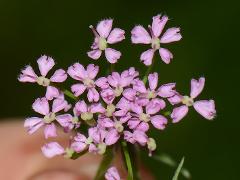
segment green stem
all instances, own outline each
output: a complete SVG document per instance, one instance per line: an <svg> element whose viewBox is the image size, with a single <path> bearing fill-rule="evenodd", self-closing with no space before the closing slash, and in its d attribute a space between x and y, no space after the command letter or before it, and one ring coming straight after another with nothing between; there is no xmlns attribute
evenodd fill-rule
<svg viewBox="0 0 240 180"><path fill-rule="evenodd" d="M154 65L155 59L153 56L152 64L148 67L147 71L146 71L144 76L143 79L144 84L146 84L148 77L148 76L152 69Z"/></svg>
<svg viewBox="0 0 240 180"><path fill-rule="evenodd" d="M113 72L115 69L115 64L111 64L110 68L110 72Z"/></svg>
<svg viewBox="0 0 240 180"><path fill-rule="evenodd" d="M128 144L124 141L122 141L121 146L122 144L122 149L125 157L125 161L127 166L128 172L128 176L127 180L132 180L134 179L133 175L133 171L132 164L130 156L127 145Z"/></svg>
<svg viewBox="0 0 240 180"><path fill-rule="evenodd" d="M65 90L62 90L65 95L72 99L76 101L77 99L76 95L75 97L73 93L68 90L64 89Z"/></svg>
<svg viewBox="0 0 240 180"><path fill-rule="evenodd" d="M98 170L95 176L94 180L99 180L103 179L105 173L109 167L109 166L111 163L114 157L113 150L114 149L108 148L105 153L104 152L103 158L100 165L99 166Z"/></svg>

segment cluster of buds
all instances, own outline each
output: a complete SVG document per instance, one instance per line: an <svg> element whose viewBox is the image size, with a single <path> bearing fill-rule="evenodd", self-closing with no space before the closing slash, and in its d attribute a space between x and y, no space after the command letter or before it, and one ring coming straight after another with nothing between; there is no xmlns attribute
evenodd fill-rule
<svg viewBox="0 0 240 180"><path fill-rule="evenodd" d="M27 66L22 70L18 80L21 82L35 83L46 88L46 92L44 96L35 100L32 106L33 110L40 115L39 116L26 118L24 125L30 135L35 132L40 128L44 127L44 135L46 139L57 136L57 131L62 128L63 131L67 133L71 132L70 145L64 149L58 142L49 142L42 147L42 151L45 156L49 158L58 155L64 155L71 158L74 153L90 152L97 154L104 154L107 148L115 145L123 141L145 147L149 149L150 156L157 146L154 138L148 135L152 128L156 128L160 131L164 130L169 122L177 123L186 115L190 106L193 106L196 111L205 118L209 120L214 119L216 112L213 100L194 100L204 88L205 78L191 79L191 85L190 96L182 95L176 89L176 83L159 84L159 76L157 72L148 73L142 80L138 72L133 66L122 72L113 71L109 74L103 77L98 76L100 68L96 65L92 64L85 66L77 62L70 66L67 70L59 69L55 71L51 77L47 76L49 72L55 65L55 61L49 56L43 55L37 61L39 69L40 75L37 75L31 66ZM132 29L131 36L132 43L139 44L150 44L151 48L141 54L140 59L146 66L151 66L155 51L159 51L160 56L163 61L168 64L173 57L172 53L166 49L161 47L163 44L178 41L182 38L179 28L169 28L161 35L165 25L168 21L168 17L158 15L153 18L152 26L148 26L150 34L140 24ZM94 42L91 48L92 50L87 53L89 57L95 60L99 59L103 51L108 62L112 64L116 63L121 57L121 52L110 48L108 44L113 44L121 41L125 39L125 31L119 28L112 29L113 19L108 19L99 22L96 28L90 26L95 36ZM65 82L68 78L72 78L76 83L71 86L71 91L64 89L59 83ZM111 173L107 172L105 177L111 180Z"/></svg>

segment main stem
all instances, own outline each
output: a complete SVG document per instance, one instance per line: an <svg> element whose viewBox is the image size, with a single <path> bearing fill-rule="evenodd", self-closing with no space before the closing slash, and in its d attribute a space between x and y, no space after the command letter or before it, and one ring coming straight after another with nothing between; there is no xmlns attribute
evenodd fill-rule
<svg viewBox="0 0 240 180"><path fill-rule="evenodd" d="M132 180L134 179L133 175L133 171L132 164L130 156L127 145L128 144L124 141L121 142L123 152L125 159L125 160L127 167L128 171L128 175L127 180Z"/></svg>
<svg viewBox="0 0 240 180"><path fill-rule="evenodd" d="M148 67L147 71L146 71L144 76L143 79L144 84L146 84L148 77L148 76L152 69L154 65L155 59L153 56L152 64Z"/></svg>

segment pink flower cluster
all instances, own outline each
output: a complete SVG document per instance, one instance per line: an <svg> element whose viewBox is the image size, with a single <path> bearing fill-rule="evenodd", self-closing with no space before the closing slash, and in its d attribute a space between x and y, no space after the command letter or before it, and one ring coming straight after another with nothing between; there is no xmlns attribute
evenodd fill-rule
<svg viewBox="0 0 240 180"><path fill-rule="evenodd" d="M45 156L49 158L58 155L64 155L71 158L74 153L89 152L97 154L104 154L107 148L123 141L145 147L149 150L149 156L155 150L157 146L154 138L149 137L149 131L153 128L163 131L166 127L168 123L176 123L183 119L192 105L200 115L209 120L213 119L216 113L214 100L194 100L202 92L205 82L205 78L192 79L190 96L182 95L176 90L176 83L159 84L159 76L157 72L153 72L146 75L147 82L143 81L139 76L139 72L132 67L122 72L113 71L108 75L102 77L98 77L99 67L93 64L85 66L77 62L70 66L67 70L59 69L55 71L51 77L47 76L54 66L56 62L51 57L44 55L37 60L40 75L37 75L31 66L27 66L22 70L18 80L21 82L35 83L46 88L46 92L44 96L36 99L32 105L33 110L39 115L32 117L26 118L24 125L30 135L40 128L44 128L44 135L46 139L58 136L58 131L62 129L66 133L71 132L70 137L74 132L74 137L70 139L70 143L68 147L64 148L57 142L49 142L42 147L42 151ZM151 66L155 51L159 51L162 60L168 64L173 56L171 52L160 45L177 41L182 38L179 28L169 28L162 34L164 27L168 20L167 16L156 15L153 19L152 25L148 27L150 34L140 25L134 27L131 32L132 36L132 42L136 44L151 44L151 49L143 52L140 58L146 66ZM112 63L116 63L121 56L120 52L109 47L109 44L113 44L122 41L125 37L125 31L121 29L117 28L112 29L113 19L108 19L100 22L96 28L90 26L95 36L95 40L91 48L92 50L87 53L90 58L95 59L99 59L103 51L108 62ZM113 166L105 175L106 179L120 179L116 169ZM70 87L71 92L62 88L63 86L59 84L65 82L69 77L76 82ZM88 127L87 132L83 131L82 126Z"/></svg>

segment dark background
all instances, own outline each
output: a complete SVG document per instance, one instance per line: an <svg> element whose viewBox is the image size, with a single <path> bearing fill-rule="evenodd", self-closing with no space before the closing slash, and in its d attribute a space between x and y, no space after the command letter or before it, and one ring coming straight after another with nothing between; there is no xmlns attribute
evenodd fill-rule
<svg viewBox="0 0 240 180"><path fill-rule="evenodd" d="M0 115L2 119L9 117L22 117L31 115L31 104L35 98L44 93L36 86L24 85L17 82L17 76L22 68L27 64L35 65L35 60L42 54L52 55L57 62L57 66L66 68L75 61L79 61L84 64L94 62L87 58L86 52L88 51L93 39L92 33L87 26L91 24L95 25L101 19L111 17L115 19L114 26L125 29L127 40L115 46L124 53L116 68L123 69L130 66L134 66L143 73L146 69L143 64L139 63L139 54L149 46L130 45L130 31L135 25L140 24L147 26L151 21L151 17L159 13L167 14L171 19L166 27L180 26L183 37L181 41L167 46L174 53L174 59L170 65L166 65L158 58L154 71L160 72L160 79L161 83L176 81L178 89L182 92L189 93L190 79L193 77L197 78L203 75L207 78L205 89L199 98L204 99L214 98L216 102L217 118L212 122L205 120L192 110L181 123L169 126L164 132L156 132L155 136L158 141L158 149L163 152L167 152L179 161L183 155L186 159L186 167L191 171L193 179L200 180L221 180L235 180L240 179L239 170L239 132L240 128L239 107L239 46L240 10L239 5L231 0L209 1L150 0L146 1L90 1L28 0L0 0L0 63L1 93ZM146 161L157 176L157 179L171 179L174 170L151 160ZM107 66L105 60L101 59L95 63L103 66L103 70Z"/></svg>

